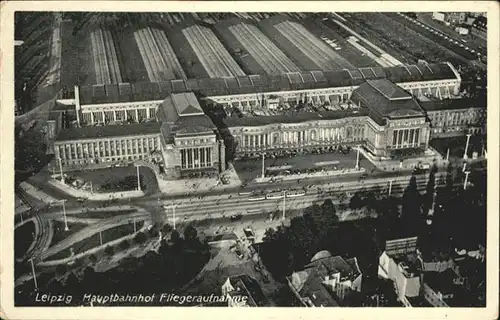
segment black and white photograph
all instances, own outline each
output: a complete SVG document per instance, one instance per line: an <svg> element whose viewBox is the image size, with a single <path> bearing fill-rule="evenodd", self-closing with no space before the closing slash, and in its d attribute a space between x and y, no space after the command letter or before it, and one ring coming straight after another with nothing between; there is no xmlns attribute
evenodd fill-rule
<svg viewBox="0 0 500 320"><path fill-rule="evenodd" d="M488 116L488 13L479 11L385 11L257 12L194 11L123 12L113 11L18 11L14 13L14 94L14 226L2 226L13 230L13 298L15 307L325 307L332 308L373 307L483 308L487 307L487 251L490 244L487 240L487 190L489 171L487 122Z"/></svg>

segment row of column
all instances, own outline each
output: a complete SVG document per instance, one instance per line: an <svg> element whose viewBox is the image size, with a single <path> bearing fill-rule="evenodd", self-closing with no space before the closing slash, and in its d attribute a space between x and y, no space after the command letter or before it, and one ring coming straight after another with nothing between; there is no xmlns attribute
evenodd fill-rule
<svg viewBox="0 0 500 320"><path fill-rule="evenodd" d="M130 155L135 155L148 153L158 147L158 142L156 138L131 138L118 140L112 139L102 139L98 141L81 143L83 142L67 143L56 148L56 156L64 160L76 160L90 158L98 158L118 156L128 157Z"/></svg>
<svg viewBox="0 0 500 320"><path fill-rule="evenodd" d="M95 124L93 123L100 122L105 123L115 121L123 121L127 120L131 116L135 121L139 121L139 115L145 119L149 119L156 116L156 108L141 108L143 109L125 110L115 110L92 112L85 112L82 114L83 120L90 124Z"/></svg>
<svg viewBox="0 0 500 320"><path fill-rule="evenodd" d="M208 168L213 166L212 151L213 147L199 147L195 148L188 148L180 150L181 160L181 168L185 169Z"/></svg>
<svg viewBox="0 0 500 320"><path fill-rule="evenodd" d="M302 100L304 103L311 102L325 102L327 101L332 102L331 97L338 97L338 101L347 101L350 96L347 92L344 94L336 94L330 95L326 94L324 95L313 95L301 96L297 95L295 98L289 97L283 99L289 102L294 101L297 103ZM257 99L252 99L250 100L242 100L244 101L238 100L236 101L226 102L232 106L234 102L238 108L248 111L253 109L254 107L258 107L263 104L261 100ZM250 103L255 102L255 106Z"/></svg>
<svg viewBox="0 0 500 320"><path fill-rule="evenodd" d="M410 129L397 129L393 131L392 148L399 148L418 147L420 142L420 128L412 128Z"/></svg>
<svg viewBox="0 0 500 320"><path fill-rule="evenodd" d="M254 135L244 135L241 142L243 148L248 148L272 147L280 143L304 144L313 141L335 141L339 142L346 139L346 128L342 127L337 128L318 128L320 129L310 131L309 134L307 130L299 131L286 131L278 133L269 133ZM352 128L350 136L354 139L357 137L362 138L364 132L363 128Z"/></svg>

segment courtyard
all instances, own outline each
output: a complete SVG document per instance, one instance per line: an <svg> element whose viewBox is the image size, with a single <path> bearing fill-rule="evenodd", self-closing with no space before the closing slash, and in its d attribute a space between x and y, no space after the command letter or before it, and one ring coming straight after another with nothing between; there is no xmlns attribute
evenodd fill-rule
<svg viewBox="0 0 500 320"><path fill-rule="evenodd" d="M123 166L121 167L112 167L108 168L82 171L78 171L69 173L67 175L74 179L80 179L86 182L91 182L92 186L93 192L100 192L104 193L111 192L116 192L134 190L137 188L137 168L134 166ZM140 166L139 171L141 189L147 194L155 193L159 190L156 176L152 169L148 167Z"/></svg>
<svg viewBox="0 0 500 320"><path fill-rule="evenodd" d="M356 149L351 149L348 153L345 149L346 154L337 151L326 153L316 153L289 155L277 158L266 157L264 161L265 163L266 177L277 172L280 174L305 173L323 169L326 170L342 170L355 167L357 154ZM240 179L243 183L247 183L261 176L262 172L262 158L253 158L255 159L235 160L234 165L235 169ZM360 153L359 158L359 166L365 168L368 173L376 170L376 167Z"/></svg>

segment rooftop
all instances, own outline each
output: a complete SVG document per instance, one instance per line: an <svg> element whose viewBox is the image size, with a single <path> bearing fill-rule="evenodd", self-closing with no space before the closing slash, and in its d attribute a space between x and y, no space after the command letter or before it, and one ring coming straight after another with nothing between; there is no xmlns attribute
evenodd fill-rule
<svg viewBox="0 0 500 320"><path fill-rule="evenodd" d="M357 86L369 79L386 79L394 83L402 83L406 82L456 79L454 72L447 63L411 66L401 66L385 68L378 67L335 71L296 72L293 76L283 75L273 76L261 74L226 78L208 78L204 76L183 80L174 80L162 82L144 82L113 84L109 85L81 86L80 91L80 101L82 105L93 104L161 100L173 93L194 92L201 96L214 96L244 94L252 94L266 92L273 92L353 86ZM196 63L192 68L196 68Z"/></svg>
<svg viewBox="0 0 500 320"><path fill-rule="evenodd" d="M418 116L423 116L423 111L417 101L407 92L395 84L385 79L378 80L368 80L352 92L351 100L357 104L359 103L362 107L368 108L376 112L382 117L395 117Z"/></svg>
<svg viewBox="0 0 500 320"><path fill-rule="evenodd" d="M265 306L269 303L257 281L246 274L241 274L241 275L230 277L229 280L234 290L228 293L232 296L242 296L248 298L247 304L251 306Z"/></svg>
<svg viewBox="0 0 500 320"><path fill-rule="evenodd" d="M297 123L318 120L333 120L348 117L359 117L368 115L367 110L363 109L357 110L348 110L330 111L308 112L289 112L278 115L266 116L246 116L242 117L234 116L228 117L223 120L227 127L237 127L260 126L283 123Z"/></svg>
<svg viewBox="0 0 500 320"><path fill-rule="evenodd" d="M165 99L158 108L157 115L158 121L163 122L161 130L166 141L171 142L173 141L173 137L179 135L193 135L211 133L216 129L216 127L207 115L205 115L195 95L192 92L188 93L173 94Z"/></svg>
<svg viewBox="0 0 500 320"><path fill-rule="evenodd" d="M421 101L420 104L424 110L428 111L451 110L457 109L480 108L485 108L486 110L487 105L486 96L481 98L469 98L451 99L439 100Z"/></svg>
<svg viewBox="0 0 500 320"><path fill-rule="evenodd" d="M238 18L233 18L220 21L215 27L228 48L236 59L241 63L248 73L255 74L263 74L278 75L290 72L299 72L300 70L270 39L263 34L258 27L253 24L250 20Z"/></svg>
<svg viewBox="0 0 500 320"><path fill-rule="evenodd" d="M457 284L454 284L454 279L458 278L458 276L452 269L448 269L442 272L425 272L424 275L423 281L436 292L440 292L444 295L451 294L455 292L457 288Z"/></svg>
<svg viewBox="0 0 500 320"><path fill-rule="evenodd" d="M139 123L120 125L113 125L101 126L87 127L71 128L62 130L57 137L55 141L66 141L90 139L98 139L111 137L140 135L159 134L161 124L157 122L147 122L143 123Z"/></svg>
<svg viewBox="0 0 500 320"><path fill-rule="evenodd" d="M304 70L310 71L315 70L330 70L332 71L353 68L353 65L337 53L328 45L313 34L298 21L285 15L277 15L260 21L259 25L266 34L290 57L295 60L296 64Z"/></svg>
<svg viewBox="0 0 500 320"><path fill-rule="evenodd" d="M361 273L358 266L356 258L349 259L345 260L339 256L332 257L328 252L321 252L314 257L311 263L305 266L304 270L293 273L289 278L292 285L297 291L303 299L308 299L316 306L338 306L337 302L332 295L327 289L323 283L326 278L338 273L340 273L340 279L346 278L352 280L358 277Z"/></svg>

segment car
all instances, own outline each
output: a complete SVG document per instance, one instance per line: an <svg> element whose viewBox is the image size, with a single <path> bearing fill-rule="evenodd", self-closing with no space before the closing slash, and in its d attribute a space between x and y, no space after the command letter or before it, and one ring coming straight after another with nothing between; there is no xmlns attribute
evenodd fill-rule
<svg viewBox="0 0 500 320"><path fill-rule="evenodd" d="M239 259L243 259L244 256L240 249L236 249L235 252L236 254Z"/></svg>
<svg viewBox="0 0 500 320"><path fill-rule="evenodd" d="M86 201L87 199L80 197L78 199L77 197L77 202L78 202L82 203Z"/></svg>
<svg viewBox="0 0 500 320"><path fill-rule="evenodd" d="M230 216L230 220L233 221L237 221L242 219L242 214L240 213L233 215Z"/></svg>
<svg viewBox="0 0 500 320"><path fill-rule="evenodd" d="M248 240L253 241L255 239L255 235L252 229L250 228L244 228L243 230L245 235Z"/></svg>

